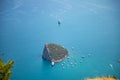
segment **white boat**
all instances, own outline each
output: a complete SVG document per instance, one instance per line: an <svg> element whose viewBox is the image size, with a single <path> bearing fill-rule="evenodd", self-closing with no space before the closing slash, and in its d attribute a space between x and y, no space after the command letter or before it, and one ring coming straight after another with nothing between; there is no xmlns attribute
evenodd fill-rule
<svg viewBox="0 0 120 80"><path fill-rule="evenodd" d="M51 64L53 67L55 63L53 62L51 62Z"/></svg>

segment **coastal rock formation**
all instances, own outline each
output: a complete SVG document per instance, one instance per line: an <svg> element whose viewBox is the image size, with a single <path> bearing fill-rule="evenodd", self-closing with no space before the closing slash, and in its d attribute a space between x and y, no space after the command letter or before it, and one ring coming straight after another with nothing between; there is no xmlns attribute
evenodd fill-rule
<svg viewBox="0 0 120 80"><path fill-rule="evenodd" d="M68 54L68 50L65 48L59 45L52 43L49 43L45 44L45 46L43 52L42 58L47 60L51 62L51 65L54 65L55 62L59 62L63 60Z"/></svg>
<svg viewBox="0 0 120 80"><path fill-rule="evenodd" d="M114 76L109 76L107 77L103 77L99 78L101 77L91 78L87 78L84 80L120 80L118 79Z"/></svg>

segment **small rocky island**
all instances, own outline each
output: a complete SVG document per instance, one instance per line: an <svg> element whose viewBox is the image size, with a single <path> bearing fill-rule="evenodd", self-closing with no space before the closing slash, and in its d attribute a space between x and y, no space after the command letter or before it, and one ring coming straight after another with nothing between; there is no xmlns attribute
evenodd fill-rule
<svg viewBox="0 0 120 80"><path fill-rule="evenodd" d="M43 52L42 58L51 62L52 67L53 66L55 62L60 62L61 61L69 54L67 49L59 45L52 43L49 43L45 44L45 46Z"/></svg>

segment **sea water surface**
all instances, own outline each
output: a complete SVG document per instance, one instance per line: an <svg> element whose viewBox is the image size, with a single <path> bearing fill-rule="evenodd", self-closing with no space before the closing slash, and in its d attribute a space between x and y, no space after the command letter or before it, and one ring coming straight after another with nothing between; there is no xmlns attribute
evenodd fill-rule
<svg viewBox="0 0 120 80"><path fill-rule="evenodd" d="M120 63L117 62L120 60L120 4L120 0L0 0L0 54L5 54L0 56L6 63L9 60L15 60L14 68L11 69L13 73L10 80L83 80L86 78L100 77L104 76L113 75L120 78ZM63 46L68 49L69 53L69 58L67 58L60 63L56 63L54 67L51 67L50 62L44 61L41 57L45 43L48 42L56 43ZM61 22L60 27L58 24L58 20L62 21Z"/></svg>

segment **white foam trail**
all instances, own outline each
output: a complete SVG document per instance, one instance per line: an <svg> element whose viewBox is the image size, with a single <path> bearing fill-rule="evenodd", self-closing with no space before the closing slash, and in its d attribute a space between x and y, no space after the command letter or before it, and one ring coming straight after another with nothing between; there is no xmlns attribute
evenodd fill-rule
<svg viewBox="0 0 120 80"><path fill-rule="evenodd" d="M110 10L112 9L108 6L103 5L95 3L89 2L87 2L85 3L96 8L105 9Z"/></svg>
<svg viewBox="0 0 120 80"><path fill-rule="evenodd" d="M79 2L74 4L76 4L74 7L82 9L82 8L86 11L88 11L94 14L98 14L96 15L100 14L100 12L113 11L114 11L116 10L111 7L111 6L100 3L98 3L87 1L81 1L81 3Z"/></svg>
<svg viewBox="0 0 120 80"><path fill-rule="evenodd" d="M54 3L59 5L58 6L59 8L55 11L51 13L50 12L50 16L56 19L61 19L63 17L60 17L70 10L73 6L71 5L69 0L50 0Z"/></svg>
<svg viewBox="0 0 120 80"><path fill-rule="evenodd" d="M4 14L9 12L9 11L17 9L23 4L22 1L23 0L13 0L14 3L15 1L15 5L11 8L0 12L0 14ZM17 2L16 3L16 1L17 1Z"/></svg>
<svg viewBox="0 0 120 80"><path fill-rule="evenodd" d="M17 4L12 8L10 9L15 9L19 8L22 4L22 0L18 0L15 4Z"/></svg>
<svg viewBox="0 0 120 80"><path fill-rule="evenodd" d="M113 65L111 64L109 64L110 68L113 70Z"/></svg>

